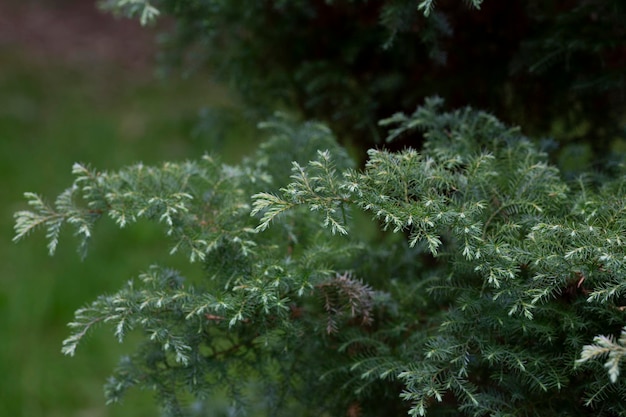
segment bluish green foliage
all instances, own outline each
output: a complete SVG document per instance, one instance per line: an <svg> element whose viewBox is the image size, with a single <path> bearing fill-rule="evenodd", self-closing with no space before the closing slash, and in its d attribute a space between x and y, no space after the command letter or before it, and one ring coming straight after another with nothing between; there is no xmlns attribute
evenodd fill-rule
<svg viewBox="0 0 626 417"><path fill-rule="evenodd" d="M397 114L381 123L390 127L389 140L419 128L426 140L423 150L371 150L365 168L357 169L324 125L277 118L266 125L274 133L255 155L236 166L220 164L215 157L157 167L134 166L110 174L75 165L76 182L51 206L34 194L27 194L33 210L16 213L16 232L19 239L35 228L45 228L53 248L63 225L73 226L84 247L97 220L107 216L120 226L142 219L161 223L172 246L198 265L197 276L183 277L161 260L115 294L104 295L78 311L62 351L73 355L81 339L97 324L107 324L120 341L135 328L145 339L137 351L123 360L106 386L107 401L118 401L131 386L153 389L167 415L189 415L188 403L221 391L234 401L232 412L246 408L270 415L378 415L557 416L626 416L626 386L618 374L624 354L623 336L615 343L613 337L624 330L624 286L625 175L599 185L584 180L568 183L530 141L489 114L468 109L445 113L436 97L410 115ZM380 228L378 234L365 233L362 212ZM283 155L297 155L288 175ZM609 357L605 366L591 358Z"/></svg>
<svg viewBox="0 0 626 417"><path fill-rule="evenodd" d="M431 1L247 1L112 0L100 2L105 8L149 22L161 12L176 17L173 58L199 69L208 61L216 76L233 83L261 115L281 106L325 120L340 131L340 143L359 141L364 149L372 138L387 137L387 148L370 149L363 167L351 159L324 123L298 123L280 115L260 125L272 134L254 155L237 165L222 164L217 156L157 166L135 165L110 173L76 163L74 183L51 204L35 193L25 194L32 209L16 212L16 240L43 228L52 254L65 227L73 228L84 256L98 222L107 218L121 228L144 219L162 226L172 253L182 254L196 269L184 276L161 259L116 293L103 295L79 310L61 350L71 356L94 326L108 325L119 342L133 333L144 341L134 353L123 359L106 386L107 401L116 403L132 386L154 390L166 416L211 414L211 399L220 394L232 400L231 414L371 416L393 415L540 416L626 416L626 389L620 374L625 347L626 287L624 283L625 177L621 166L571 177L560 172L534 143L493 115L468 108L444 113L441 98L430 98L412 114L390 112L415 108L431 85L456 102L474 102L495 109L507 119L523 119L534 133L547 134L562 125L562 138L603 139L589 143L591 154L605 153L618 142L623 114L623 84L624 9L621 2L574 1L560 9L560 2L466 2L473 7L458 8L460 2L438 5ZM594 101L580 94L593 89Z"/></svg>

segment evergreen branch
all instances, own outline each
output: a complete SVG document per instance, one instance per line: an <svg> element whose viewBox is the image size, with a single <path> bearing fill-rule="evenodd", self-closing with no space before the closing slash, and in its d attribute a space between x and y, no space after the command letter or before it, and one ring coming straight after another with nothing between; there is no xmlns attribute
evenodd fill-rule
<svg viewBox="0 0 626 417"><path fill-rule="evenodd" d="M94 325L104 320L102 316L92 318L92 319L85 321L83 315L86 310L82 309L76 311L76 316L77 320L83 320L83 322L78 321L70 323L69 327L80 329L67 338L63 342L62 353L73 357L78 344L91 328Z"/></svg>
<svg viewBox="0 0 626 417"><path fill-rule="evenodd" d="M78 187L74 185L66 190L58 196L53 207L49 205L39 196L33 193L25 193L29 205L33 207L33 211L20 211L15 214L15 234L14 241L18 241L31 232L41 227L46 227L49 253L53 255L57 247L62 224L67 223L73 225L76 230L75 234L81 238L79 248L83 254L91 235L91 230L96 219L100 217L101 212L97 210L87 210L77 207L73 200Z"/></svg>
<svg viewBox="0 0 626 417"><path fill-rule="evenodd" d="M258 231L263 231L268 228L271 222L276 218L287 211L295 207L295 203L290 203L272 194L266 193L260 193L252 195L253 203L253 209L250 214L253 216L263 213L259 224L256 229Z"/></svg>
<svg viewBox="0 0 626 417"><path fill-rule="evenodd" d="M432 11L434 7L434 0L422 0L418 5L417 9L423 12L424 16L428 17Z"/></svg>
<svg viewBox="0 0 626 417"><path fill-rule="evenodd" d="M261 193L253 195L253 206L252 215L263 213L260 224L256 227L259 232L266 229L273 219L291 209L305 205L312 211L321 211L323 215L322 225L329 228L333 234L340 234L344 235L348 234L347 225L346 204L350 203L349 194L343 191L347 186L337 175L334 163L329 152L318 150L316 159L309 162L307 169L296 162L292 162L292 181L288 186L281 189L282 198L268 193Z"/></svg>
<svg viewBox="0 0 626 417"><path fill-rule="evenodd" d="M46 205L40 197L33 193L24 193L29 200L29 205L33 206L37 212L29 211L19 211L14 214L15 222L15 227L14 225L15 235L12 241L16 242L22 239L33 231L41 227L47 226L47 231L46 236L49 241L48 246L50 255L54 254L57 245L61 227L67 216L53 211L50 207Z"/></svg>
<svg viewBox="0 0 626 417"><path fill-rule="evenodd" d="M581 353L580 357L575 363L580 364L593 359L608 357L604 365L607 370L610 379L612 383L616 383L620 373L620 367L621 361L626 359L626 327L622 329L620 338L615 342L614 338L610 336L595 336L593 345L585 345Z"/></svg>
<svg viewBox="0 0 626 417"><path fill-rule="evenodd" d="M133 17L138 15L141 25L144 26L150 23L153 23L160 14L160 12L157 8L153 6L151 0L100 0L101 7L116 13L121 13L128 17Z"/></svg>

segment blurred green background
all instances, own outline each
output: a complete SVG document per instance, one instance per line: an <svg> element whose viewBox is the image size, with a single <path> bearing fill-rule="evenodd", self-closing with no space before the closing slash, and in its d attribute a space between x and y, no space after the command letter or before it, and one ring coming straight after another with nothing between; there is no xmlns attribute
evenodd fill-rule
<svg viewBox="0 0 626 417"><path fill-rule="evenodd" d="M149 165L160 161L197 158L207 151L221 153L227 162L235 162L252 147L256 134L251 124L241 117L229 117L230 125L218 130L197 122L218 111L237 115L237 105L228 92L200 75L185 79L174 76L165 81L154 76L155 31L140 28L136 22L116 20L97 11L94 1L61 1L0 3L0 199L0 224L3 238L0 243L0 416L55 417L158 416L149 392L132 392L122 405L105 406L102 385L121 355L131 351L132 339L127 345L116 343L109 329L99 329L80 347L75 358L61 355L61 342L68 334L66 323L72 320L73 312L102 293L113 292L156 260L187 269L183 261L169 256L159 228L140 224L123 231L116 230L111 222L102 222L87 259L81 262L70 239L62 240L56 256L48 256L43 232L13 244L13 212L27 208L22 196L25 191L36 192L52 199L72 182L71 167L74 162L84 162L102 170L112 170L140 161Z"/></svg>

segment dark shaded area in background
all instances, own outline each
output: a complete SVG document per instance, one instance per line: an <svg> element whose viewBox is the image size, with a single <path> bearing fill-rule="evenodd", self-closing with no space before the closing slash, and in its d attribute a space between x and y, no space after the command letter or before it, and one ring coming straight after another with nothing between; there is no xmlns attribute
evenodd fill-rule
<svg viewBox="0 0 626 417"><path fill-rule="evenodd" d="M290 108L294 106L307 118L316 118L329 122L342 140L348 139L363 151L372 146L380 146L384 131L375 122L398 111L411 112L427 97L437 94L445 98L449 109L467 105L492 112L505 122L520 126L530 136L554 138L561 147L568 144L588 146L593 157L603 161L614 150L616 139L623 141L626 112L626 4L620 1L542 0L485 1L479 11L458 0L438 0L434 14L427 20L416 11L414 1L400 0L393 2L311 1L248 3L236 0L220 6L206 3L181 3L175 0L164 0L162 7L177 20L177 30L171 38L169 64L187 69L206 65L220 78L236 84L243 96L262 113L282 102ZM421 139L417 135L397 143L393 147L419 146ZM390 33L394 37L389 48L382 47Z"/></svg>

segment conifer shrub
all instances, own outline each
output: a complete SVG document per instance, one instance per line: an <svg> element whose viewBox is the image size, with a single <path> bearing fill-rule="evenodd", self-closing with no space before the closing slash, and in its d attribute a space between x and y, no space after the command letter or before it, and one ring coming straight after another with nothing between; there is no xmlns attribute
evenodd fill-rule
<svg viewBox="0 0 626 417"><path fill-rule="evenodd" d="M83 337L104 324L121 343L133 332L143 340L119 364L105 386L106 402L119 402L130 388L152 389L165 416L215 415L215 397L229 398L228 415L379 416L626 416L626 384L620 373L626 353L626 173L621 165L601 175L591 171L571 180L559 170L537 144L490 113L468 107L446 110L443 99L431 96L412 112L398 112L375 124L390 145L369 150L364 166L355 161L325 122L302 121L291 115L277 114L258 125L268 136L255 153L234 166L221 163L217 155L153 166L138 164L111 173L75 163L73 184L51 202L34 193L25 193L31 209L16 212L15 241L41 228L53 255L64 227L74 230L81 255L85 257L97 223L108 220L123 228L143 220L161 225L172 252L184 255L195 268L186 275L169 267L167 258L154 261L116 293L102 295L77 311L61 351L74 356ZM119 1L108 3L129 7L146 21L157 12L148 1ZM306 10L307 1L255 3L248 12L267 4ZM227 2L182 2L179 7L226 7ZM414 145L393 150L395 141L419 137ZM419 8L430 12L431 1L420 1Z"/></svg>
<svg viewBox="0 0 626 417"><path fill-rule="evenodd" d="M123 359L106 386L107 401L116 403L131 386L153 389L167 415L184 415L189 396L202 401L216 391L227 393L237 411L255 396L263 400L260 409L270 415L380 415L557 416L625 416L626 385L620 375L621 360L626 356L625 200L626 175L598 184L583 177L569 184L528 139L487 113L466 109L443 113L440 100L433 97L411 115L397 114L383 121L391 140L413 129L420 129L426 139L423 150L370 150L366 167L358 170L326 126L278 118L262 125L273 133L254 156L235 166L222 165L215 157L154 167L136 165L112 173L74 165L75 182L51 204L36 194L27 194L31 210L16 213L16 240L41 227L45 230L53 254L63 225L74 228L84 255L96 222L107 217L122 227L141 220L161 223L174 252L181 252L197 265L198 276L187 279L160 260L115 294L104 295L77 311L62 352L73 356L81 339L98 324L106 323L121 342L135 328L145 337L134 353ZM380 233L365 233L362 213L372 218Z"/></svg>

